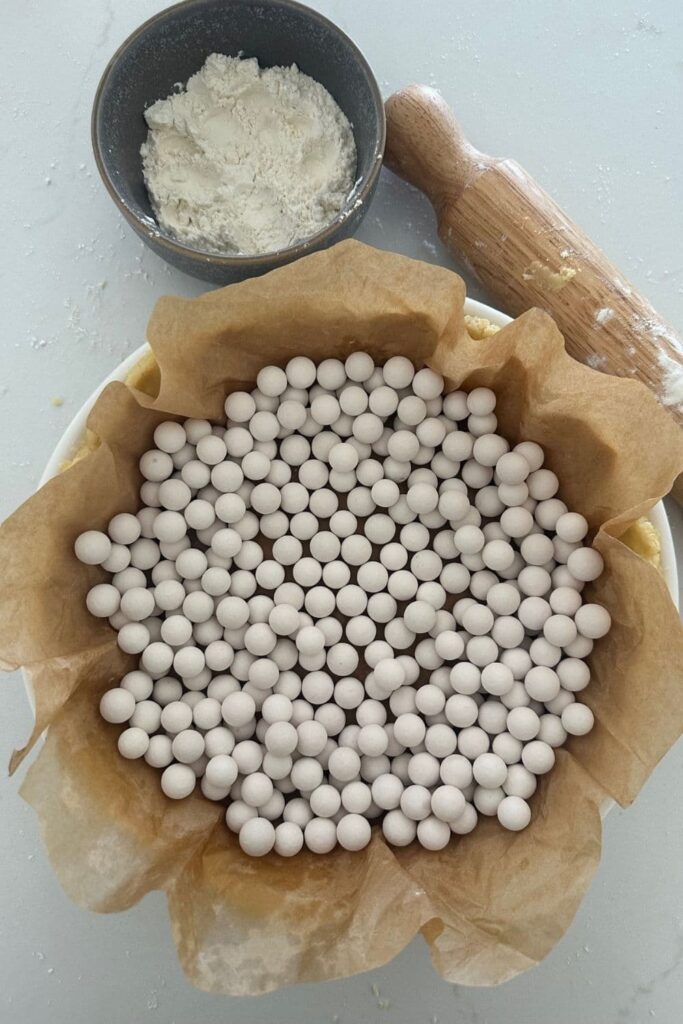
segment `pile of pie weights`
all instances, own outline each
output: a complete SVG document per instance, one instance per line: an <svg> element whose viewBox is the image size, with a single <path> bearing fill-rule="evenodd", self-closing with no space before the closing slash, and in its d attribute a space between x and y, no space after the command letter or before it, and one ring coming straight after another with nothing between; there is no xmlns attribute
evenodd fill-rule
<svg viewBox="0 0 683 1024"><path fill-rule="evenodd" d="M494 816L510 831L526 828L538 777L550 771L567 736L589 733L594 715L577 697L590 681L586 657L611 625L607 610L582 600L583 585L601 575L603 558L585 542L588 522L557 498L559 483L536 442L509 443L497 433L496 396L489 388L445 393L442 376L396 355L378 367L367 353L355 352L345 360L298 358L260 370L254 391L230 393L225 402L226 425L196 419L159 424L152 448L141 457L141 511L116 515L105 532L87 531L74 544L77 558L111 573L111 583L97 583L87 594L87 608L113 625L122 651L139 656L139 667L101 697L100 711L108 722L124 725L117 746L123 758L142 758L160 771L161 790L171 799L187 798L198 786L206 799L227 803L226 820L246 854L294 856L305 846L315 853L365 848L375 821L389 844L441 850L453 836L472 832L480 815Z"/></svg>

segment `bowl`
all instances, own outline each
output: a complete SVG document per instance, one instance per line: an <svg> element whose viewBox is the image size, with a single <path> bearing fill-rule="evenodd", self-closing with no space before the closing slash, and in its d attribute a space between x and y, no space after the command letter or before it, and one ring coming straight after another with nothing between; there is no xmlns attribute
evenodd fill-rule
<svg viewBox="0 0 683 1024"><path fill-rule="evenodd" d="M184 272L215 284L227 284L264 273L353 235L365 214L378 182L385 142L385 114L380 90L367 62L356 46L338 27L317 12L291 0L186 0L153 16L130 35L111 58L101 78L94 100L91 125L92 143L99 173L115 204L136 233L157 255ZM148 133L143 111L157 100L174 92L176 83L185 82L202 67L207 56L215 52L231 56L257 57L261 66L295 65L326 88L351 123L358 153L356 181L343 209L325 229L289 247L259 256L223 255L201 251L176 240L157 225L143 179L140 147Z"/></svg>

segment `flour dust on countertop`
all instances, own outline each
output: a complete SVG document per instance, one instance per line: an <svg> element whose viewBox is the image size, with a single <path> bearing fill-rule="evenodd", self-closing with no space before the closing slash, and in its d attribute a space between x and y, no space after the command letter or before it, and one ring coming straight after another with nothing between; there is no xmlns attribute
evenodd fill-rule
<svg viewBox="0 0 683 1024"><path fill-rule="evenodd" d="M343 207L355 182L357 156L353 133L348 120L326 89L295 66L260 68L256 58L244 59L213 53L182 91L157 101L144 112L150 133L141 148L145 181L159 226L178 240L199 249L216 253L253 255L284 248L313 235L331 223Z"/></svg>

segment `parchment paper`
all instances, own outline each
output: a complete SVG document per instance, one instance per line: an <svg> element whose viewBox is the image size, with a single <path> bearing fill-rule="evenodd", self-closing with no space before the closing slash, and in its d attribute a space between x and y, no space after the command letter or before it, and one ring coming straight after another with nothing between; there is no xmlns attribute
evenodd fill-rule
<svg viewBox="0 0 683 1024"><path fill-rule="evenodd" d="M0 655L6 668L28 665L36 700L36 727L28 746L13 758L14 768L47 726L46 738L24 781L22 793L38 812L49 856L67 893L80 904L102 912L122 910L153 887L166 890L178 953L188 978L205 991L255 995L295 982L334 978L373 968L392 958L421 929L430 946L436 968L448 980L473 985L497 984L538 963L566 930L599 862L601 838L600 805L609 796L626 806L682 729L683 640L678 617L659 573L618 541L621 532L664 494L683 467L683 441L675 424L643 386L592 371L570 360L551 317L533 309L488 340L472 341L463 328L464 283L451 272L349 242L263 277L188 300L167 297L158 303L149 326L149 339L162 372L157 400L115 382L104 391L88 420L100 446L32 496L0 529ZM117 649L112 628L88 616L84 594L103 574L74 560L72 542L83 528L103 528L114 512L136 510L137 457L149 445L154 426L167 415L220 417L226 389L251 385L260 366L306 352L316 359L365 348L379 360L401 352L442 372L453 386L491 385L499 394L500 429L512 439L529 438L542 443L569 505L588 515L607 569L591 592L611 610L613 629L591 658L593 679L584 697L597 714L594 733L569 743L533 798L533 822L522 834L507 833L489 819L439 853L389 849L377 833L364 852L254 860L245 857L222 821L222 808L197 796L179 803L162 796L156 770L120 759L115 746L118 729L103 722L96 711L99 697L132 663Z"/></svg>

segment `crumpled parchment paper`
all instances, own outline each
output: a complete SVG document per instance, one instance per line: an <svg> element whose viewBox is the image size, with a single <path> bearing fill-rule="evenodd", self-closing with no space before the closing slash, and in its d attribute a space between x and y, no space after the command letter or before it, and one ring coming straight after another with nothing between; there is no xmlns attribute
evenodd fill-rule
<svg viewBox="0 0 683 1024"><path fill-rule="evenodd" d="M601 842L600 805L608 796L627 806L683 727L683 640L678 616L659 573L620 542L620 534L667 491L683 466L681 432L642 385L593 372L568 358L552 318L533 309L489 339L472 341L463 326L464 284L455 274L350 241L268 275L192 299L163 298L149 324L149 340L162 374L156 399L116 382L105 388L88 421L98 446L30 498L0 529L0 657L5 668L26 665L36 701L36 726L28 745L12 759L14 768L46 728L44 743L28 772L21 791L37 812L50 859L65 890L79 904L104 912L123 910L152 888L166 890L178 953L188 978L201 989L238 995L262 993L292 983L341 977L385 963L422 930L438 971L449 981L472 985L497 984L538 963L566 931L598 865ZM124 762L116 751L117 729L99 718L98 699L133 663L117 649L113 630L85 610L85 593L104 573L75 561L73 539L85 528L104 528L113 513L137 510L138 456L150 443L154 426L168 416L221 417L225 391L251 385L260 366L305 352L315 359L368 349L378 361L400 352L445 374L451 387L489 385L497 391L500 430L511 439L532 438L544 446L549 466L559 474L563 499L588 517L607 568L591 595L610 609L614 627L590 657L593 679L584 697L597 715L594 733L569 743L533 798L533 822L523 833L507 833L490 819L440 853L386 847L377 831L365 852L253 860L243 855L222 821L222 808L196 795L184 802L168 801L160 791L157 772L142 762Z"/></svg>

